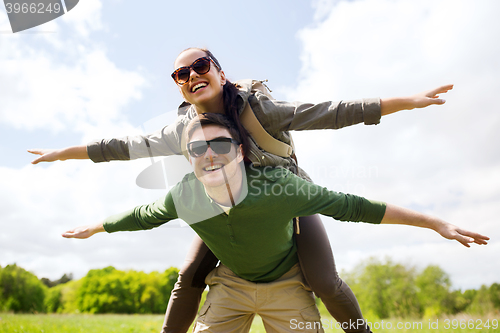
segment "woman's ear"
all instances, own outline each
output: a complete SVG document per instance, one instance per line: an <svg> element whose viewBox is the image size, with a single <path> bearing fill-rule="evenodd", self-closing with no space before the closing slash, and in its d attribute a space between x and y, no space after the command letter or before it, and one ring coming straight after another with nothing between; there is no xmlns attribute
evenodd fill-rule
<svg viewBox="0 0 500 333"><path fill-rule="evenodd" d="M181 88L182 87L178 85L179 92L181 95L184 101L187 102L187 100L184 95L184 93Z"/></svg>
<svg viewBox="0 0 500 333"><path fill-rule="evenodd" d="M221 85L224 86L226 82L226 78L225 74L223 70L222 70L219 72L221 80Z"/></svg>

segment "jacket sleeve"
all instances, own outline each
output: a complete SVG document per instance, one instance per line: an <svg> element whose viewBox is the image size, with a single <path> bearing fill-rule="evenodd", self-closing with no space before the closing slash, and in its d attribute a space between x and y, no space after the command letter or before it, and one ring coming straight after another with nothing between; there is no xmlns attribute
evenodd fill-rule
<svg viewBox="0 0 500 333"><path fill-rule="evenodd" d="M367 125L378 124L381 118L380 99L376 98L364 99L351 101L325 102L317 104L297 102L288 102L272 100L260 92L249 97L249 102L252 108L263 127L271 133L275 132L293 130L337 129L355 124L362 123Z"/></svg>
<svg viewBox="0 0 500 333"><path fill-rule="evenodd" d="M159 131L147 135L129 136L121 138L105 139L92 142L87 145L87 151L90 159L94 162L107 162L113 160L130 160L147 157L157 156L182 155L180 140L185 123L184 116L179 116L174 124L168 125Z"/></svg>

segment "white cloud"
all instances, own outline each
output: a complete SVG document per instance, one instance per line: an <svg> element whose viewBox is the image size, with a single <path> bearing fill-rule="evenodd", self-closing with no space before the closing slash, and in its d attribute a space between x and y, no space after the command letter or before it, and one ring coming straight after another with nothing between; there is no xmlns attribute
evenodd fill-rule
<svg viewBox="0 0 500 333"><path fill-rule="evenodd" d="M500 159L495 146L500 140L500 115L495 108L495 94L500 88L498 59L500 47L496 32L500 31L500 21L493 19L500 6L497 1L483 1L478 4L465 1L433 1L360 0L356 1L316 1L317 13L315 22L297 34L303 45L301 58L303 65L297 86L285 91L291 100L319 101L379 96L383 97L404 96L452 82L456 88L443 96L448 102L443 106L434 106L421 110L406 111L383 118L380 125L368 127L361 125L337 131L294 133L299 161L317 182L334 189L362 194L370 198L383 200L439 216L451 222L492 237L490 245L473 249L462 249L460 244L447 243L436 235L405 229L401 231L379 227L357 226L347 229L354 238L340 239L334 235L345 227L329 227L337 261L351 267L361 259L374 255L387 255L424 264L437 262L451 274L456 286L477 287L482 283L492 283L500 271L495 255L500 231L493 219L499 215L500 181ZM463 273L455 264L458 257L462 266L474 268ZM479 267L475 263L484 261L490 264Z"/></svg>
<svg viewBox="0 0 500 333"><path fill-rule="evenodd" d="M97 30L103 29L104 25L101 20L102 2L99 0L86 0L84 1L80 1L75 8L68 12L62 17L64 22L74 27L75 31L77 31L80 36L84 37L88 37L91 32Z"/></svg>
<svg viewBox="0 0 500 333"><path fill-rule="evenodd" d="M122 117L124 107L134 101L142 98L141 90L146 86L146 80L140 70L133 71L119 68L107 56L106 49L88 38L90 32L101 29L103 25L100 20L101 4L99 0L87 0L79 3L74 9L63 16L64 20L55 20L43 25L43 29L54 30L54 33L40 33L5 35L0 40L0 97L2 104L0 111L0 122L18 129L28 130L43 129L55 132L69 129L82 133L100 127L112 132L114 128L130 127Z"/></svg>
<svg viewBox="0 0 500 333"><path fill-rule="evenodd" d="M325 220L339 268L350 268L366 257L389 255L396 259L422 265L437 263L450 273L455 286L472 287L491 283L500 272L497 261L499 229L494 218L499 215L498 199L500 195L499 156L495 145L500 141L498 126L500 122L494 98L499 88L498 39L495 34L500 28L495 16L500 6L498 2L374 0L340 1L318 0L316 20L297 34L303 48L300 80L294 87L285 89L289 100L319 101L379 96L385 97L412 94L447 82L455 83L455 89L446 95L446 105L404 112L384 118L379 126L356 126L338 131L295 133L299 164L312 174L315 181L329 187L418 209L491 236L493 240L487 247L463 248L460 244L446 241L430 231L387 226L348 225ZM93 164L81 161L32 166L17 170L1 167L0 221L4 230L0 235L0 265L16 263L40 275L55 279L72 271L77 278L93 268L111 265L124 269L158 270L171 265L180 266L192 236L190 228L166 228L156 231L95 236L88 240L67 240L58 235L71 227L93 222L112 214L159 197L163 192L138 190L134 177L150 163L147 159L142 162ZM80 135L82 143L105 135L109 137L133 133L137 130L123 118L124 107L139 99L147 82L142 71L120 69L108 56L105 48L89 38L94 31L107 29L101 21L102 4L97 1L85 0L69 13L44 28L55 30L56 34L28 35L1 35L0 40L0 123L23 130L49 129L55 131L70 129ZM0 14L0 29L9 30L8 23Z"/></svg>
<svg viewBox="0 0 500 333"><path fill-rule="evenodd" d="M36 52L30 49L21 51L18 49L9 54L3 54L0 64L0 70L4 89L0 93L3 103L0 116L1 121L20 129L49 129L55 131L72 128L81 133L86 125L100 125L115 121L119 121L122 108L133 100L141 99L141 94L139 89L143 87L145 80L140 74L117 68L107 57L104 52L97 50L83 52L73 65L69 65L57 62L60 57L55 57L43 52Z"/></svg>
<svg viewBox="0 0 500 333"><path fill-rule="evenodd" d="M185 228L171 231L178 236L166 240L163 232L115 235L103 235L87 241L63 239L60 234L69 229L83 224L96 223L109 215L153 200L162 195L162 191L140 190L135 184L135 178L151 161L145 160L132 163L106 163L98 165L80 161L33 165L18 169L1 167L0 206L0 222L3 230L0 236L0 265L15 263L39 275L55 279L66 273L73 272L76 278L82 276L91 268L115 265L119 268L152 270L182 263L183 254L178 254L179 247L187 247L193 233ZM80 136L82 144L104 135L111 137L141 132L124 117L124 108L133 101L141 98L146 81L139 69L134 71L120 68L106 55L106 49L89 38L89 34L104 27L100 21L101 5L99 1L85 0L62 18L47 23L31 34L5 34L0 37L0 123L10 129L18 130L24 136L30 136L30 145L36 145L38 130L57 132L66 131ZM152 239L163 247L151 251L147 249ZM9 30L8 23L0 14L0 26ZM36 31L54 31L54 33L36 33Z"/></svg>
<svg viewBox="0 0 500 333"><path fill-rule="evenodd" d="M106 217L142 204L151 202L164 195L164 191L140 190L135 183L135 176L150 163L146 160L127 163L107 163L95 165L90 162L68 162L46 165L28 166L18 170L7 168L0 168L3 179L0 193L2 233L0 237L0 265L4 266L15 262L23 268L34 271L37 275L57 279L63 274L72 272L78 278L86 274L89 269L112 265L121 269L162 270L173 265L180 266L194 233L188 228L180 228L175 221L156 231L97 235L87 240L72 240L61 237L61 233L78 226L98 223Z"/></svg>

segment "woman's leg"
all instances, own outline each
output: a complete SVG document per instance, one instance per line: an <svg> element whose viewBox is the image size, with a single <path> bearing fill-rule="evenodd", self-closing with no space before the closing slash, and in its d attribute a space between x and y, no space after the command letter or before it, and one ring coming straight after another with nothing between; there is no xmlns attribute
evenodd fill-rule
<svg viewBox="0 0 500 333"><path fill-rule="evenodd" d="M186 333L197 314L202 293L206 286L205 279L209 272L216 267L218 260L201 239L196 235L192 243L183 265L179 273L179 277L172 291L168 305L162 330L162 333Z"/></svg>
<svg viewBox="0 0 500 333"><path fill-rule="evenodd" d="M329 312L342 326L345 332L370 332L370 329L362 325L356 325L364 320L357 300L349 286L341 280L337 273L331 248L327 234L319 215L299 217L300 234L296 234L297 250L300 263L305 278L311 288L322 301Z"/></svg>

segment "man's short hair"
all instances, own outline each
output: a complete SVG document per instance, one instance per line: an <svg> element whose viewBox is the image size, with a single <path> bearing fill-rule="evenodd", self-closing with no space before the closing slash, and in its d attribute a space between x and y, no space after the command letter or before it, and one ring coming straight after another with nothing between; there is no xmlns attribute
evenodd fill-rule
<svg viewBox="0 0 500 333"><path fill-rule="evenodd" d="M191 120L186 129L187 141L189 141L193 134L198 128L207 126L212 125L221 127L226 128L229 132L232 138L240 143L242 142L241 135L233 121L226 116L222 114L216 113L202 113L196 117Z"/></svg>

